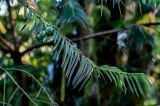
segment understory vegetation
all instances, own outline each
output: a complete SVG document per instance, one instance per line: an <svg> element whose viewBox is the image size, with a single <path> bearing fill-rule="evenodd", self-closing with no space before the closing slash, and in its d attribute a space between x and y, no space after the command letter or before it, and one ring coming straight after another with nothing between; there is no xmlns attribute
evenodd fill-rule
<svg viewBox="0 0 160 106"><path fill-rule="evenodd" d="M160 1L156 0L0 0L0 105L7 106L80 106L129 106L155 106L160 104L159 98L160 82L159 78L160 72L160 29L160 23L159 19L160 15Z"/></svg>

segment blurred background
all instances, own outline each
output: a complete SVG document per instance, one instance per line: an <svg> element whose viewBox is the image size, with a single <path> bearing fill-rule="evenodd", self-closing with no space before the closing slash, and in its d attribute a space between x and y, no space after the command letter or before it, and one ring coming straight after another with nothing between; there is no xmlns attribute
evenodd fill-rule
<svg viewBox="0 0 160 106"><path fill-rule="evenodd" d="M50 106L49 99L35 79L41 83L47 91L52 99L61 106L137 106L155 106L160 105L160 96L159 92L160 88L160 15L159 2L158 0L153 3L145 0L121 0L117 3L113 0L61 0L25 0L28 4L28 6L37 12L37 16L33 14L29 21L26 15L30 13L24 5L18 5L17 0L0 0L0 66L7 68L18 68L33 75L34 78L15 70L9 70L10 73L16 82L6 77L6 73L2 70L0 72L0 104L4 106L10 106L2 102L8 103L12 106L34 106L32 102L17 88L16 81L27 93L27 94L36 99L38 103L38 106ZM145 97L135 95L130 92L125 93L114 85L108 78L108 80L100 79L98 85L94 77L91 77L86 86L80 92L78 89L74 89L66 83L65 75L61 67L62 58L55 59L52 55L54 46L49 43L43 43L43 41L30 31L37 17L38 15L47 22L60 28L62 34L73 41L76 47L78 47L84 54L98 65L102 65L106 64L111 66L115 66L126 72L134 73L139 72L147 74L152 81L152 83L156 85L155 93L152 95L147 94L147 91ZM21 31L26 23L27 23L26 27ZM98 88L100 92L96 92Z"/></svg>

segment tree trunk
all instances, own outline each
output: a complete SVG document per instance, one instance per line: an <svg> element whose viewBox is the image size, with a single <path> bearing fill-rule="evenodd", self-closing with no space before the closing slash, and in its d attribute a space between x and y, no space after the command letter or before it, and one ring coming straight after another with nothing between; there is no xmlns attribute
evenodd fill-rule
<svg viewBox="0 0 160 106"><path fill-rule="evenodd" d="M10 28L13 39L13 43L14 49L10 51L10 53L14 62L15 65L17 66L22 65L21 56L21 55L19 51L19 44L17 34L17 32L14 25L15 25L15 20L14 20L12 11L13 11L12 7L10 5L10 0L6 0L8 8L8 13L9 13L8 17L9 23L11 28ZM18 83L22 89L26 90L24 76L22 72L17 71L16 74L16 78L17 76ZM29 99L23 94L21 98L21 106L29 106Z"/></svg>
<svg viewBox="0 0 160 106"><path fill-rule="evenodd" d="M17 71L16 74L16 78L17 76L18 83L22 89L26 91L25 81L25 77L23 72ZM24 65L22 63L21 56L19 52L16 51L11 54L12 55L12 59L13 59L15 65L17 66ZM20 96L21 94L22 93L23 93L22 97L21 97L21 101L20 106L29 106L29 100L26 96L26 95L23 94L25 93L21 92L20 92Z"/></svg>
<svg viewBox="0 0 160 106"><path fill-rule="evenodd" d="M80 5L85 9L86 10L84 10L87 16L88 16L88 13L89 15L92 10L93 4L93 0L87 1L85 5L85 2L83 0L79 0ZM83 38L81 41L80 39L79 49L87 56L89 56L89 42L88 41L84 41ZM84 37L85 35L89 35L90 33L89 27L87 25L86 27L82 27L78 28L77 27L78 37Z"/></svg>

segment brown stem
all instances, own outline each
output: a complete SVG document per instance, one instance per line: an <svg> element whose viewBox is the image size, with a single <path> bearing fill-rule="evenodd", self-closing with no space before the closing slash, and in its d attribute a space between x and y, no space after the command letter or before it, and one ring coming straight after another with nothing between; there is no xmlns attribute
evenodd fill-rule
<svg viewBox="0 0 160 106"><path fill-rule="evenodd" d="M17 38L17 34L16 30L14 26L15 20L14 22L12 11L12 7L10 5L10 0L6 0L8 8L9 16L9 22L11 27L11 31L13 36L13 41L15 48L15 50L18 50L19 47Z"/></svg>
<svg viewBox="0 0 160 106"><path fill-rule="evenodd" d="M53 42L49 41L51 42L42 43L35 45L27 49L21 53L21 57L22 56L27 53L35 49L40 48L44 46L54 45L53 44Z"/></svg>
<svg viewBox="0 0 160 106"><path fill-rule="evenodd" d="M119 28L105 31L99 32L92 34L87 35L82 37L70 39L73 41L86 40L97 37L103 36L107 34L110 34L115 33L121 31L125 29L129 29L135 26L142 26L149 27L153 26L160 25L160 22L156 22L152 23L148 23L140 24L136 24L130 25L124 28Z"/></svg>
<svg viewBox="0 0 160 106"><path fill-rule="evenodd" d="M94 34L90 34L82 37L70 39L73 41L86 40L97 37L104 36L106 34L116 33L117 32L123 30L120 28L117 29L109 30L95 33Z"/></svg>
<svg viewBox="0 0 160 106"><path fill-rule="evenodd" d="M14 47L15 50L11 52L11 55L15 65L22 65L21 56L19 52L19 46L18 42L17 38L18 39L16 30L14 25L15 23L13 17L12 11L12 7L10 5L10 0L6 0L8 8L9 16L9 21L11 28L11 32L13 37L13 41ZM18 83L21 87L22 89L26 90L25 79L24 81L25 77L22 72L18 72L17 70L16 74L17 80L18 78ZM29 106L29 100L26 95L23 95L21 98L21 106Z"/></svg>
<svg viewBox="0 0 160 106"><path fill-rule="evenodd" d="M5 39L0 35L0 40L5 47L10 51L14 51L13 45L12 47L11 44Z"/></svg>
<svg viewBox="0 0 160 106"><path fill-rule="evenodd" d="M76 41L85 40L96 37L101 36L105 35L103 34L108 34L117 32L123 29L113 29L115 30L110 30L96 33L88 35L82 37L76 38L71 39L71 41ZM54 45L53 44L53 42L51 41L49 42L38 44L26 49L26 50L21 53L21 57L22 56L27 53L30 52L35 49L40 48L44 46Z"/></svg>
<svg viewBox="0 0 160 106"><path fill-rule="evenodd" d="M107 34L110 34L118 32L124 30L123 28L116 28L118 29L114 29L105 31L98 32L93 34L86 35L82 37L76 38L72 38L71 41L75 41L86 40L91 39L97 37L103 36ZM21 55L22 56L27 53L35 49L40 48L44 46L54 45L53 44L51 40L50 42L38 44L31 47L22 52ZM125 29L128 29L133 27L134 26L144 26L148 27L158 25L160 25L160 22L154 22L156 23L152 23L138 24L140 25L136 24L132 25L126 27Z"/></svg>
<svg viewBox="0 0 160 106"><path fill-rule="evenodd" d="M141 24L140 25L148 27L153 26L160 25L160 22L155 22L151 23L147 23Z"/></svg>

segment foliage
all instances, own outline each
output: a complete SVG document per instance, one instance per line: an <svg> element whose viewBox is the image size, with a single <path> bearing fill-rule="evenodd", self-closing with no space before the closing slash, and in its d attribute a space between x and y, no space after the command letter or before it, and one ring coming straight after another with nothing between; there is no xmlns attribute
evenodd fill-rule
<svg viewBox="0 0 160 106"><path fill-rule="evenodd" d="M86 14L80 5L77 0L64 0L63 2L65 3L61 3L62 5L63 6L59 5L59 9L60 9L59 15L58 19L59 18L57 22L57 25L60 25L62 27L65 25L73 23L78 24L83 27L85 27L87 24L87 19Z"/></svg>
<svg viewBox="0 0 160 106"><path fill-rule="evenodd" d="M44 36L43 41L47 41L48 35L49 37L49 40L52 39L56 46L56 50L57 49L54 55L54 59L55 57L57 61L62 49L64 49L64 58L62 64L62 68L63 66L65 71L66 69L66 76L68 79L69 83L71 83L71 79L77 65L80 64L78 68L75 70L79 70L76 73L75 77L73 79L72 84L73 88L77 87L80 84L82 84L80 88L81 90L86 83L90 77L95 66L92 61L85 57L74 45L70 43L71 41L67 40L64 36L63 38L61 34L54 29L54 32L53 29L51 26L47 27L45 31L47 32L46 35L47 37L45 37ZM141 74L132 74L131 77L128 73L126 76L122 76L126 74L124 74L117 72L121 70L119 70L108 66L108 67L99 68L102 70L109 71L110 75L106 73L112 82L113 79L116 85L119 85L121 82L121 86L124 86L125 91L126 89L124 83L124 78L126 78L128 84L132 83L132 87L130 84L130 88L133 93L136 93L136 95L139 95L137 91L137 89L139 90L142 95L144 95L140 82L141 81L147 86L147 89L145 90L149 90L150 93L151 91L150 84L147 83L150 83L145 75ZM68 10L64 8L65 9L61 11L67 14L63 15L62 13L62 16L69 16L69 18L71 18L74 13L78 13L79 16L85 17L85 16L78 12L74 12L74 10ZM62 20L66 19L67 21L71 20L67 18L62 19L60 18L59 22L64 23ZM71 3L77 5L79 4L73 2L69 1L69 3ZM43 33L45 36L44 32L42 32L41 33L39 29L37 32L40 32L40 36ZM71 16L67 13L70 11L70 12L73 11ZM77 6L73 6L70 4L71 8L72 9L73 7L77 7ZM113 73L117 73L117 77L115 74L115 77ZM137 83L137 86L134 85L135 82ZM50 29L50 31L47 31L47 29ZM37 27L34 28L37 30ZM128 80L130 77L130 81ZM78 8L75 9L77 9L80 7L78 6ZM141 80L139 79L140 76ZM64 12L67 11L69 11L68 12ZM78 19L79 21L81 20L79 19ZM66 4L68 3L63 3ZM52 37L49 36L54 36ZM133 79L135 80L134 82ZM38 24L37 26L39 26ZM40 26L42 26L41 24Z"/></svg>
<svg viewBox="0 0 160 106"><path fill-rule="evenodd" d="M105 79L109 80L115 84L115 85L126 93L128 89L134 94L138 96L143 95L145 98L146 92L153 95L153 88L151 80L143 73L131 73L125 72L115 67L107 65L98 66L91 60L84 55L76 46L71 40L64 36L65 34L58 27L62 28L68 24L84 27L88 26L87 20L87 16L83 9L77 0L64 0L58 4L56 12L56 18L57 18L55 23L47 22L44 18L40 13L38 9L42 8L37 4L40 2L44 5L47 4L42 0L41 0L38 2L23 0L18 0L18 10L20 13L20 8L24 6L24 19L25 21L23 26L20 31L21 34L28 25L33 35L37 35L37 39L40 40L40 44L49 44L53 46L53 60L58 61L62 59L61 66L65 73L65 76L68 82L68 85L74 89L78 88L80 92L95 74L94 78ZM40 94L41 90L45 92L50 101L45 103L54 104L50 95L48 94L46 89L42 85L34 76L27 72L17 69L7 69L1 68L7 75L17 87L13 92L12 98L18 90L22 90L23 94L27 96L33 104L37 105L37 98ZM40 91L36 95L34 100L28 93L22 88L14 78L10 72L8 72L12 70L16 70L26 74L32 78L40 87ZM130 41L128 43L136 42L136 48L143 48L143 44L148 43L153 47L154 43L153 38L142 29L133 27L131 31ZM110 12L107 7L103 7L103 1L101 1L101 5L95 6L93 12L96 11L96 13L92 15L94 17L98 16L100 10L108 21L111 16ZM148 0L136 1L140 7L141 6L141 2L145 4L148 3L158 5L158 2L149 2ZM113 0L113 8L117 3L119 7L122 4L126 5L123 0ZM6 89L5 87L6 83L6 79L4 77L4 90ZM101 19L97 18L96 24L94 26L96 26ZM32 18L35 18L34 24L32 24ZM53 4L56 4L58 2L53 0ZM5 103L5 93L4 97L3 106Z"/></svg>

